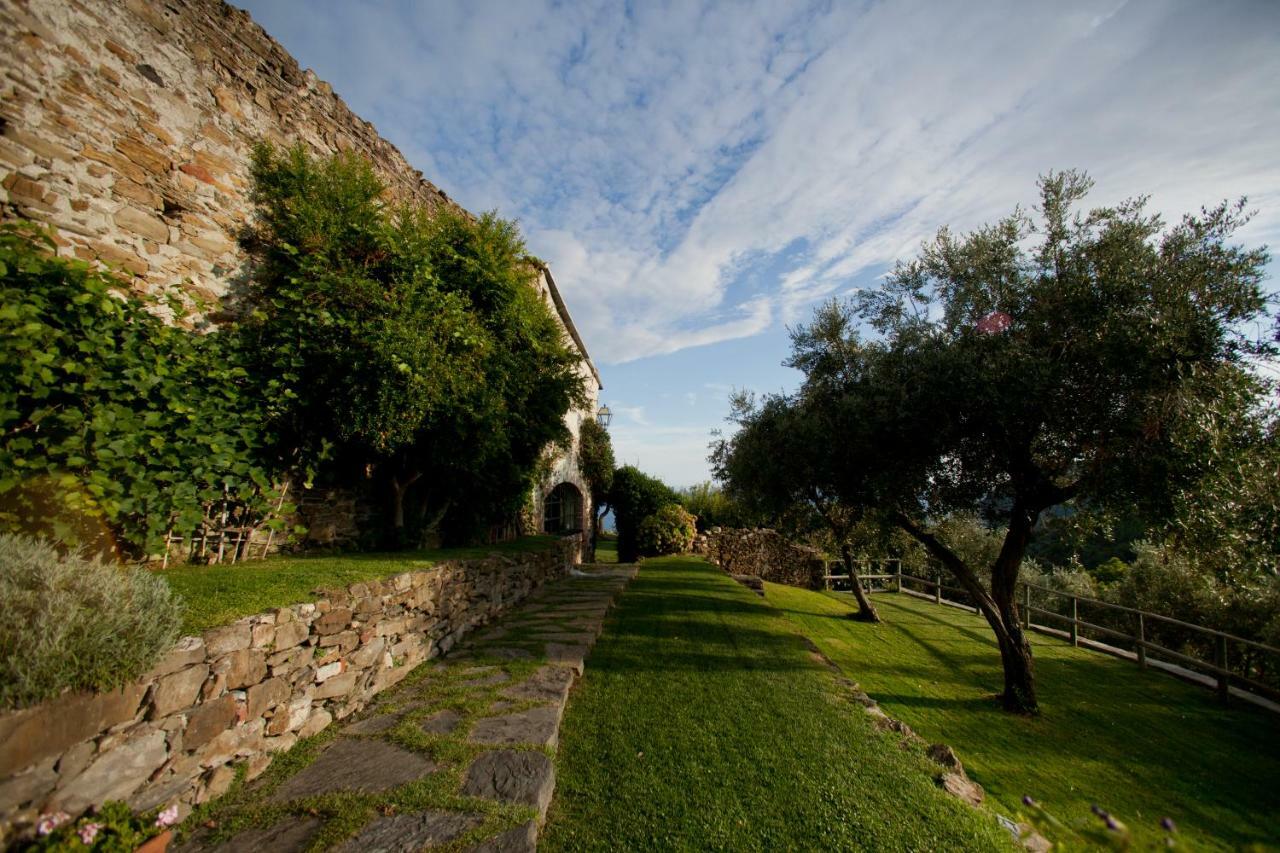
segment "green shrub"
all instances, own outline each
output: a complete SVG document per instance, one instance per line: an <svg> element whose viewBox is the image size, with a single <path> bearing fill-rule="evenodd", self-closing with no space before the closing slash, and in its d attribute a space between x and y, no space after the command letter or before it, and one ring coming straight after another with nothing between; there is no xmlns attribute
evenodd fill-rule
<svg viewBox="0 0 1280 853"><path fill-rule="evenodd" d="M634 562L640 556L639 539L639 529L641 522L667 504L678 503L679 497L673 490L661 481L645 474L635 467L627 465L615 470L609 494L609 502L615 514L619 562L627 563Z"/></svg>
<svg viewBox="0 0 1280 853"><path fill-rule="evenodd" d="M695 517L689 513L679 504L671 503L663 506L655 513L642 520L638 532L638 543L642 554L655 556L684 553L690 549L696 534Z"/></svg>
<svg viewBox="0 0 1280 853"><path fill-rule="evenodd" d="M0 597L5 615L0 621L0 708L26 707L56 695L65 689L107 690L127 682L147 671L176 641L181 623L181 603L161 578L142 568L124 568L100 559L88 559L79 554L61 555L50 543L27 536L0 534Z"/></svg>
<svg viewBox="0 0 1280 853"><path fill-rule="evenodd" d="M261 440L258 396L238 361L235 339L224 333L200 334L166 324L157 315L166 305L131 293L126 282L82 262L54 256L52 239L30 223L0 225L0 531L41 535L108 553L117 548L137 557L157 553L168 529L187 536L201 524L206 506L228 496L262 510L271 505L269 487L273 474L259 464Z"/></svg>

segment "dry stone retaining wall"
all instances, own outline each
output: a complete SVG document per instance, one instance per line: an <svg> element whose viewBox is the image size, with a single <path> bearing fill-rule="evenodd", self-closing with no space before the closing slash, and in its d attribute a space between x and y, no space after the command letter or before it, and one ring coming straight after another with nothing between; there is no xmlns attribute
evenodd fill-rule
<svg viewBox="0 0 1280 853"><path fill-rule="evenodd" d="M696 538L693 547L694 553L702 555L732 575L749 575L773 582L811 589L822 589L826 562L818 549L793 543L772 529L729 529L716 527Z"/></svg>
<svg viewBox="0 0 1280 853"><path fill-rule="evenodd" d="M204 802L226 791L235 777L233 763L245 762L250 778L261 773L278 752L363 708L375 694L399 682L420 663L447 651L472 629L500 615L545 582L566 575L570 566L581 561L583 536L567 536L543 552L441 563L426 570L323 592L318 600L252 616L182 641L143 679L107 694L69 694L39 706L0 716L0 829L30 824L39 813L60 810L76 813L109 800L124 800L140 811L176 801L189 805Z"/></svg>

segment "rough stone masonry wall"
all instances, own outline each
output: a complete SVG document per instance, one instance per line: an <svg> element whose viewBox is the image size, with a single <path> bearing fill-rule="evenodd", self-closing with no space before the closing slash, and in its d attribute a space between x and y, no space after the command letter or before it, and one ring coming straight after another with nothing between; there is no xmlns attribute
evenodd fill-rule
<svg viewBox="0 0 1280 853"><path fill-rule="evenodd" d="M283 145L301 142L320 155L350 149L370 159L396 197L431 207L452 203L368 123L352 113L329 86L299 64L242 11L218 0L0 0L0 165L5 212L50 223L57 227L61 253L115 265L131 277L137 290L176 292L190 304L219 302L244 270L238 238L252 211L248 198L250 153L255 142L264 139Z"/></svg>
<svg viewBox="0 0 1280 853"><path fill-rule="evenodd" d="M826 562L818 549L793 543L772 529L729 529L716 527L696 538L693 547L694 553L702 555L729 573L736 575L752 575L769 581L811 589L822 589Z"/></svg>
<svg viewBox="0 0 1280 853"><path fill-rule="evenodd" d="M427 570L323 592L321 599L260 614L182 641L145 677L114 692L67 694L42 705L0 716L0 847L10 829L31 824L39 813L60 810L76 813L109 800L124 800L139 810L180 801L185 808L225 793L236 775L232 764L245 762L250 778L264 771L275 753L359 710L376 694L401 680L420 663L445 652L470 630L493 619L545 582L565 575L581 558L583 537L567 536L543 552L441 563Z"/></svg>

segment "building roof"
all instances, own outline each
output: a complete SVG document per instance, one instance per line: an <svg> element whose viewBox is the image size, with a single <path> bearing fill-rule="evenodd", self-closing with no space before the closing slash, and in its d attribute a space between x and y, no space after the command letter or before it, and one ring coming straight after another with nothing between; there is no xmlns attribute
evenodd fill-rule
<svg viewBox="0 0 1280 853"><path fill-rule="evenodd" d="M539 260L535 262L544 275L554 304L561 320L588 366L600 389L604 389L599 372L592 361L563 300L559 292L549 266Z"/></svg>

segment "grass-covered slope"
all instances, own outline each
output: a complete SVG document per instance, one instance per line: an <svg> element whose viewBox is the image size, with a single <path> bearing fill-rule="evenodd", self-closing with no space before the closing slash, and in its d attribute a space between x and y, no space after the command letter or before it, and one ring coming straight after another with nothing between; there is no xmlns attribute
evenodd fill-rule
<svg viewBox="0 0 1280 853"><path fill-rule="evenodd" d="M1236 704L1224 708L1209 691L1055 639L1033 635L1042 715L1032 719L1003 713L992 698L1002 687L999 656L986 623L973 613L902 595L880 595L875 600L884 624L870 625L845 618L856 607L847 593L820 593L769 584L766 596L891 715L904 720L925 738L952 744L968 771L1005 815L1022 810L1021 797L1030 794L1050 813L1072 825L1099 826L1089 807L1096 802L1129 825L1140 848L1164 845L1159 821L1168 815L1177 823L1179 840L1196 848L1234 848L1254 843L1280 845L1280 717ZM1078 847L1080 838L1056 838Z"/></svg>
<svg viewBox="0 0 1280 853"><path fill-rule="evenodd" d="M915 849L956 850L1011 849L1011 839L990 816L972 810L941 792L930 779L935 767L872 728L861 708L851 703L828 669L811 654L793 624L757 596L697 558L668 558L646 561L611 616L570 702L561 734L556 797L540 850L790 850Z"/></svg>
<svg viewBox="0 0 1280 853"><path fill-rule="evenodd" d="M486 546L384 553L363 553L328 556L277 557L234 564L174 566L160 573L184 602L184 633L195 634L269 609L313 600L316 588L341 587L365 581L379 579L405 572L422 571L443 560L476 558L495 553L515 553L541 550L552 547L557 540L554 536L529 536L509 542Z"/></svg>

